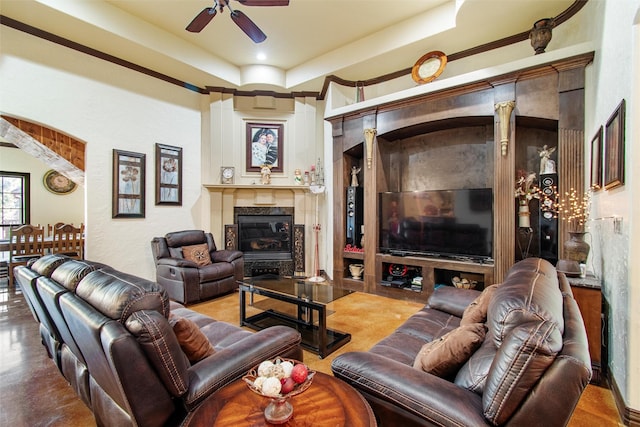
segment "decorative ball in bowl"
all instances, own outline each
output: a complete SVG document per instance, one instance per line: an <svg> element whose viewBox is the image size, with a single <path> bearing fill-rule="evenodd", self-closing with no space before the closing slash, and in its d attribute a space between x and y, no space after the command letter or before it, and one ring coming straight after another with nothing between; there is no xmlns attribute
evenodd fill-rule
<svg viewBox="0 0 640 427"><path fill-rule="evenodd" d="M465 289L474 289L477 284L477 281L464 278L460 279L462 278L456 276L452 279L452 283L456 288Z"/></svg>
<svg viewBox="0 0 640 427"><path fill-rule="evenodd" d="M297 360L282 358L278 358L271 360L266 360L253 368L242 378L251 391L272 400L264 410L265 418L271 424L285 424L293 414L293 407L289 401L290 398L303 392L309 388L316 372L310 369L303 363Z"/></svg>

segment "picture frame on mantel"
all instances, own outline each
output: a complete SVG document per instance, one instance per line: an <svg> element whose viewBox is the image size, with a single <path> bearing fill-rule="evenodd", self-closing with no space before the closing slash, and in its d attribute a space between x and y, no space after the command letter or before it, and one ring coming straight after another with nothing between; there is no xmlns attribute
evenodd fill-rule
<svg viewBox="0 0 640 427"><path fill-rule="evenodd" d="M603 128L601 125L591 141L591 188L596 191L602 188L602 166L603 136Z"/></svg>
<svg viewBox="0 0 640 427"><path fill-rule="evenodd" d="M182 206L182 148L163 144L156 143L155 148L155 166L156 170L155 205L169 205Z"/></svg>
<svg viewBox="0 0 640 427"><path fill-rule="evenodd" d="M113 149L113 159L112 218L145 218L145 168L146 158L145 154Z"/></svg>
<svg viewBox="0 0 640 427"><path fill-rule="evenodd" d="M605 131L604 165L603 176L603 183L605 190L609 190L624 185L624 178L625 172L624 168L625 158L625 100L623 99L606 122Z"/></svg>
<svg viewBox="0 0 640 427"><path fill-rule="evenodd" d="M276 123L246 123L246 172L260 172L265 165L271 169L271 172L283 172L284 125Z"/></svg>

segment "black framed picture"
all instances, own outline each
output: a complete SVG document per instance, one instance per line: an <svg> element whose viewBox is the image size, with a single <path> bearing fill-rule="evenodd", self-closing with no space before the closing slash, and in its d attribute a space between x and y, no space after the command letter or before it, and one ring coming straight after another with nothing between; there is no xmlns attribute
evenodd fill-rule
<svg viewBox="0 0 640 427"><path fill-rule="evenodd" d="M157 143L155 146L155 166L156 170L155 205L173 205L182 206L182 148Z"/></svg>
<svg viewBox="0 0 640 427"><path fill-rule="evenodd" d="M595 191L599 190L602 186L602 168L603 128L601 125L598 130L594 136L591 141L591 188Z"/></svg>
<svg viewBox="0 0 640 427"><path fill-rule="evenodd" d="M624 184L625 142L625 100L623 99L607 121L605 128L604 174L604 188L608 190L620 186Z"/></svg>
<svg viewBox="0 0 640 427"><path fill-rule="evenodd" d="M246 128L246 168L247 172L260 172L265 165L269 167L272 172L283 172L283 166L284 128L284 124L254 123L247 123Z"/></svg>
<svg viewBox="0 0 640 427"><path fill-rule="evenodd" d="M112 218L145 218L145 168L146 158L145 154L138 153L113 149L113 163Z"/></svg>

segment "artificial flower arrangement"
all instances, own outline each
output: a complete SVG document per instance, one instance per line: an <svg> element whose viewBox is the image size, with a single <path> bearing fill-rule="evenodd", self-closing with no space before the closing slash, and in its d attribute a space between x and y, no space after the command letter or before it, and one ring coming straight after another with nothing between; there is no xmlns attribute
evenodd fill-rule
<svg viewBox="0 0 640 427"><path fill-rule="evenodd" d="M533 199L540 199L540 209L544 212L551 212L555 218L559 218L566 223L570 232L584 232L590 215L591 199L593 188L587 189L583 194L579 194L573 187L567 191L561 196L558 192L556 187L551 188L553 191L547 194L540 189L536 183L536 174L532 172L528 172L520 170L516 179L515 192L515 196L518 200L520 207L520 226L528 227L528 204Z"/></svg>
<svg viewBox="0 0 640 427"><path fill-rule="evenodd" d="M515 188L515 197L519 200L519 205L523 206L528 205L529 201L533 199L540 199L542 194L541 190L536 184L536 174L532 172L527 172L523 170L518 171Z"/></svg>
<svg viewBox="0 0 640 427"><path fill-rule="evenodd" d="M551 196L545 196L540 208L544 211L552 212L555 218L559 218L567 223L568 232L585 232L586 225L590 216L591 200L593 188L587 189L583 194L579 194L577 190L572 188L564 193L563 197L555 190Z"/></svg>

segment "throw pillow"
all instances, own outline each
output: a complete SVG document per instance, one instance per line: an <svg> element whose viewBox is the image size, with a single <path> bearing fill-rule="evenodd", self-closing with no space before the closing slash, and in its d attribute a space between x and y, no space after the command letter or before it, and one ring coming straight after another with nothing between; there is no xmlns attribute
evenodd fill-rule
<svg viewBox="0 0 640 427"><path fill-rule="evenodd" d="M482 292L464 311L459 325L465 325L477 323L486 323L488 307L494 292L498 285L496 284L485 288Z"/></svg>
<svg viewBox="0 0 640 427"><path fill-rule="evenodd" d="M193 262L200 266L204 266L208 265L212 263L209 252L207 243L197 245L187 246L182 247L183 255L184 258Z"/></svg>
<svg viewBox="0 0 640 427"><path fill-rule="evenodd" d="M192 364L196 363L205 358L215 353L215 350L207 338L193 321L189 319L171 314L169 320L175 334L182 350Z"/></svg>
<svg viewBox="0 0 640 427"><path fill-rule="evenodd" d="M484 324L480 323L462 326L451 331L439 338L423 346L417 355L414 362L414 368L423 370L428 373L445 378L452 377L460 368L472 355L481 345L485 336L485 329Z"/></svg>

